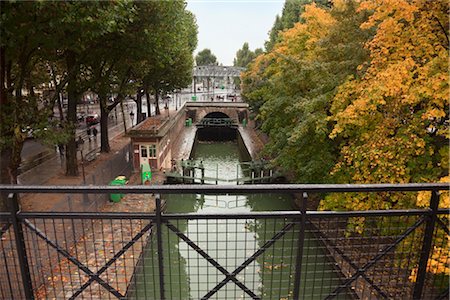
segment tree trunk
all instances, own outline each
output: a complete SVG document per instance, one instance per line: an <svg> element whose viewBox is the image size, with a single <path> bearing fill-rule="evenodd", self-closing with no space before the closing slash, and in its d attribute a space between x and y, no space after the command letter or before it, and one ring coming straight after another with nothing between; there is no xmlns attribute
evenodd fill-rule
<svg viewBox="0 0 450 300"><path fill-rule="evenodd" d="M126 115L124 111L123 102L122 100L120 103L122 115L122 117L124 129L125 135L127 132L126 119Z"/></svg>
<svg viewBox="0 0 450 300"><path fill-rule="evenodd" d="M155 89L155 115L160 115L159 100L159 93L158 89Z"/></svg>
<svg viewBox="0 0 450 300"><path fill-rule="evenodd" d="M4 120L9 114L8 109L9 111L11 105L8 101L7 94L8 84L6 68L6 62L5 51L4 47L0 47L0 115L0 119ZM0 158L0 184L12 184L8 165L11 160L12 154L12 148L7 141L4 146L1 147ZM1 139L8 139L12 138L13 132L10 127L0 126L0 133ZM7 201L8 193L0 193L0 211L7 211Z"/></svg>
<svg viewBox="0 0 450 300"><path fill-rule="evenodd" d="M60 117L60 123L62 124L64 120L63 110L62 105L62 93L58 93L57 104Z"/></svg>
<svg viewBox="0 0 450 300"><path fill-rule="evenodd" d="M105 153L109 153L110 151L109 139L108 130L108 119L110 111L110 110L107 106L107 102L108 100L106 94L99 94L100 110L100 123L101 145L101 152Z"/></svg>
<svg viewBox="0 0 450 300"><path fill-rule="evenodd" d="M138 90L136 99L137 109L137 117L136 115L137 120L136 125L143 121L142 114L142 94L140 88L139 91Z"/></svg>
<svg viewBox="0 0 450 300"><path fill-rule="evenodd" d="M75 60L75 54L69 50L66 59L67 69L69 78L67 87L68 101L67 119L69 132L70 136L68 142L66 146L66 176L78 176L79 174L77 159L77 149L75 137L76 133L75 129L76 127L76 117L78 97L76 75L78 72L78 67Z"/></svg>
<svg viewBox="0 0 450 300"><path fill-rule="evenodd" d="M20 138L15 138L13 142L13 144L10 161L9 166L9 170L12 184L17 184L17 178L19 174L19 169L21 162L21 153L23 146L24 141Z"/></svg>
<svg viewBox="0 0 450 300"><path fill-rule="evenodd" d="M151 117L151 107L150 96L148 90L149 89L145 89L145 92L147 104L147 117Z"/></svg>
<svg viewBox="0 0 450 300"><path fill-rule="evenodd" d="M3 147L1 151L0 162L0 170L1 174L0 181L1 184L12 184L8 166L8 162L11 161L12 153L12 148L10 147ZM0 211L7 211L7 198L9 193L4 192L0 194Z"/></svg>

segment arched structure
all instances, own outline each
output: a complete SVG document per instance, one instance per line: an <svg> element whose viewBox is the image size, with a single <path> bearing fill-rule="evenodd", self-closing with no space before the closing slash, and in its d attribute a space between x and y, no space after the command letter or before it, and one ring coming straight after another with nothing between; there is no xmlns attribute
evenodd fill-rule
<svg viewBox="0 0 450 300"><path fill-rule="evenodd" d="M230 118L230 115L229 117L226 113L218 111L217 111L215 112L211 112L205 115L204 118Z"/></svg>
<svg viewBox="0 0 450 300"><path fill-rule="evenodd" d="M187 118L191 118L194 123L200 121L208 115L213 114L221 114L225 115L229 118L235 120L236 123L242 123L243 120L248 118L248 103L230 102L186 102L186 114Z"/></svg>

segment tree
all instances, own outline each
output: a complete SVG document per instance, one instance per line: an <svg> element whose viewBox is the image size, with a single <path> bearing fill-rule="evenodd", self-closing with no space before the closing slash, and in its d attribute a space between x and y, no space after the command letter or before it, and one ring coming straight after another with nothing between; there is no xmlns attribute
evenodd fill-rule
<svg viewBox="0 0 450 300"><path fill-rule="evenodd" d="M357 13L355 3L350 0L334 6L332 9L318 7L314 4L306 6L302 17L303 23L298 22L290 29L283 32L280 36L280 41L274 46L272 51L257 57L243 76L243 95L256 113L262 129L268 134L270 139L265 148L266 154L273 159L273 163L283 168L296 182L307 183L331 182L333 180L329 173L334 164L337 143L329 139L330 127L327 118L331 99L339 86L349 74L356 74L356 69L368 56L361 44L369 37L367 33L358 27L368 16L364 13Z"/></svg>
<svg viewBox="0 0 450 300"><path fill-rule="evenodd" d="M85 70L86 87L98 95L100 107L100 112L101 152L110 152L108 122L110 112L120 104L124 99L127 91L131 90L132 60L139 59L139 52L143 46L141 43L135 44L133 39L138 35L144 35L145 26L141 22L138 27L136 24L136 15L142 11L138 9L130 2L115 6L111 6L108 10L111 14L108 18L110 29L106 30L101 38L102 45L94 48L84 62ZM110 97L114 94L118 96L110 103ZM126 51L129 55L122 55Z"/></svg>
<svg viewBox="0 0 450 300"><path fill-rule="evenodd" d="M374 28L376 33L373 39L366 44L370 54L370 62L359 67L368 69L362 77L351 78L339 88L339 92L333 100L331 118L335 123L330 136L340 142L340 157L333 171L341 182L354 182L358 183L375 182L405 183L412 182L431 182L448 175L448 92L448 5L442 1L426 2L418 1L397 1L394 6L390 1L363 1L360 10L369 10L374 12L368 21L363 24L363 28ZM393 196L377 201L368 202L365 198L341 199L328 202L329 207L352 207L356 206L373 209L398 207L415 207L415 197L400 197Z"/></svg>
<svg viewBox="0 0 450 300"><path fill-rule="evenodd" d="M143 77L143 85L145 90L152 90L155 98L155 113L160 115L159 100L160 93L165 93L188 85L191 81L193 62L192 54L197 44L197 26L195 23L195 18L190 12L186 11L182 2L161 2L161 11L160 15L163 26L158 25L165 29L157 36L158 40L154 42L153 55L147 58L145 73Z"/></svg>
<svg viewBox="0 0 450 300"><path fill-rule="evenodd" d="M247 42L245 42L242 47L242 49L240 49L236 52L236 56L233 63L234 66L243 67L247 67L248 64L257 56L262 53L262 49L261 48L257 48L254 52L249 49L249 46Z"/></svg>
<svg viewBox="0 0 450 300"><path fill-rule="evenodd" d="M282 24L281 19L279 15L277 15L275 20L274 23L274 24L269 32L269 40L265 42L265 47L266 51L271 51L273 47L277 41L279 33L279 32L283 30L284 28Z"/></svg>
<svg viewBox="0 0 450 300"><path fill-rule="evenodd" d="M198 66L214 65L218 65L217 59L215 55L212 54L211 50L206 48L198 53L195 58L196 64Z"/></svg>
<svg viewBox="0 0 450 300"><path fill-rule="evenodd" d="M155 65L163 63L163 68L166 72L173 66L164 58L169 57L174 61L182 56L188 64L181 64L184 69L178 69L171 84L177 86L185 84L187 73L186 69L192 66L192 45L196 44L196 31L193 24L188 34L182 37L187 18L182 14L184 7L183 2L137 2L119 1L111 2L1 2L1 42L0 46L1 84L0 112L2 121L0 125L1 169L2 183L16 183L21 150L26 135L25 130L28 125L34 129L51 127L53 130L42 130L36 136L52 143L66 143L66 175L74 176L78 175L77 152L75 139L76 109L81 94L87 90L94 90L100 95L102 116L102 151L109 151L106 119L111 109L120 102L131 89L135 89L147 71L143 71L141 66L149 62ZM60 118L58 127L48 121L53 113L53 107L64 88L68 95L68 110L67 119ZM33 87L54 82L53 90L47 99L40 98ZM182 49L191 49L188 56L177 47L168 55L166 50L180 43L187 46ZM107 95L112 92L118 94L113 103L107 103ZM191 14L190 21L194 24L195 20ZM130 55L122 55L125 51Z"/></svg>
<svg viewBox="0 0 450 300"><path fill-rule="evenodd" d="M70 136L66 145L66 175L71 176L75 176L79 175L77 157L77 147L75 139L76 115L77 105L83 92L88 89L89 81L89 70L87 66L88 60L98 49L102 48L104 42L102 38L115 31L121 29L117 20L121 19L121 13L126 13L126 8L124 2L111 3L109 2L48 2L47 9L53 16L52 23L56 25L52 34L54 45L54 50L57 54L55 58L65 63L65 68L60 76L67 76L67 86L68 104L67 119L63 125L65 129L69 131Z"/></svg>
<svg viewBox="0 0 450 300"><path fill-rule="evenodd" d="M27 133L27 128L33 129L35 136L51 142L61 142L66 137L62 134L56 134L61 130L54 128L55 123L49 122L56 97L44 101L35 91L35 87L43 83L47 83L51 80L47 70L49 66L43 58L55 44L52 35L55 28L52 22L52 15L47 9L47 3L35 2L24 2L20 3L2 2L0 11L1 15L0 56L1 91L0 96L0 117L1 183L12 184L17 184L18 169L21 162L21 152ZM65 85L65 81L61 80L59 85L55 87L58 92ZM4 208L2 200L0 204L0 209Z"/></svg>
<svg viewBox="0 0 450 300"><path fill-rule="evenodd" d="M295 23L300 22L304 22L301 16L304 11L304 7L309 4L315 3L319 6L327 7L329 4L329 0L286 0L284 4L282 12L281 17L277 15L272 28L269 33L269 40L265 44L266 51L271 51L273 47L279 40L279 36L282 31L289 29L293 27Z"/></svg>

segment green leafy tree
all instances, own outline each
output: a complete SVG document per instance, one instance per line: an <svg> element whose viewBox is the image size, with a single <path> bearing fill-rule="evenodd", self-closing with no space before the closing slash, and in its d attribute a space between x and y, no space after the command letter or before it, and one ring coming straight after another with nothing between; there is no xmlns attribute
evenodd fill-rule
<svg viewBox="0 0 450 300"><path fill-rule="evenodd" d="M293 27L295 23L300 22L304 22L301 15L304 11L304 6L313 3L315 3L320 6L327 7L330 5L330 1L326 0L286 0L284 4L281 16L277 15L272 28L269 33L269 40L265 44L266 51L271 51L274 46L279 40L279 36L282 31L289 29Z"/></svg>
<svg viewBox="0 0 450 300"><path fill-rule="evenodd" d="M234 66L243 67L247 67L248 64L257 56L262 53L262 49L261 48L257 48L254 52L249 49L249 46L247 42L245 42L242 47L242 48L237 51L236 56L233 63Z"/></svg>
<svg viewBox="0 0 450 300"><path fill-rule="evenodd" d="M274 45L277 41L280 30L281 31L284 29L281 19L279 15L277 15L273 25L269 33L269 40L265 42L265 47L266 51L271 51Z"/></svg>
<svg viewBox="0 0 450 300"><path fill-rule="evenodd" d="M195 18L190 12L186 11L182 2L161 2L161 14L163 14L161 21L164 26L158 25L165 29L158 34L157 39L153 44L153 56L147 58L145 74L143 77L143 86L146 91L152 90L155 98L155 113L160 114L159 100L160 94L168 92L188 85L191 80L193 63L192 54L197 42L197 26L195 22Z"/></svg>
<svg viewBox="0 0 450 300"><path fill-rule="evenodd" d="M111 28L101 36L102 45L95 48L89 55L84 63L86 70L85 74L86 84L86 88L94 92L98 95L100 107L101 152L110 152L108 122L110 112L124 100L127 93L132 90L134 86L131 80L132 76L132 67L135 60L143 60L142 53L145 46L141 43L136 43L137 37L145 34L146 28L143 23L138 21L138 14L143 12L143 8L140 9L130 2L119 3L109 8L110 15L109 20ZM112 102L110 100L112 95L116 95ZM122 55L125 51L129 55ZM149 1L148 5L153 5Z"/></svg>
<svg viewBox="0 0 450 300"><path fill-rule="evenodd" d="M96 91L101 98L102 124L102 151L109 151L106 119L111 109L121 101L149 71L142 68L150 62L154 65L163 63L160 69L167 71L176 63L170 63L169 59L184 67L170 78L170 84L174 86L185 85L187 81L187 71L192 65L192 51L196 44L196 34L195 19L191 14L189 20L192 24L188 35L183 26L187 24L183 2L132 2L126 1L106 2L1 2L1 43L0 47L1 69L1 109L2 121L0 126L2 159L1 169L3 183L16 182L21 150L26 134L24 130L28 126L36 129L50 127L49 118L53 113L53 105L60 100L59 94L64 88L68 95L68 109L67 118L58 120L63 129L42 131L35 136L54 143L66 143L66 175L78 175L75 138L76 108L82 94L86 90ZM53 89L45 100L35 93L35 86L53 82ZM106 98L109 93L116 93L117 97L113 104L107 103ZM177 48L169 54L165 51L173 45ZM188 64L179 64L181 56ZM122 55L125 51L130 55Z"/></svg>
<svg viewBox="0 0 450 300"><path fill-rule="evenodd" d="M305 7L305 11L302 15L303 23L298 22L290 29L283 32L278 43L274 47L272 51L257 57L243 76L243 95L258 114L257 118L263 130L271 137L265 148L266 153L273 159L273 163L283 168L296 182L307 183L329 182L333 180L329 173L336 159L336 143L329 138L330 126L327 120L331 100L338 87L348 75L357 73L357 66L366 60L368 52L363 49L363 43L371 34L358 28L367 17L366 13L358 13L354 2L346 1L330 9L319 7L314 4Z"/></svg>
<svg viewBox="0 0 450 300"><path fill-rule="evenodd" d="M195 58L196 64L197 66L214 65L218 65L217 59L215 55L213 54L212 54L211 50L206 48L198 53Z"/></svg>
<svg viewBox="0 0 450 300"><path fill-rule="evenodd" d="M120 29L118 19L120 19L120 13L126 13L122 2L113 3L107 2L44 2L48 5L47 9L53 16L52 23L55 24L55 30L51 33L55 42L55 51L59 54L55 57L65 63L65 68L59 76L67 76L67 87L68 103L67 118L63 124L65 129L69 131L70 137L66 145L66 175L71 176L77 176L79 172L77 160L77 148L75 139L76 115L76 109L81 97L82 93L88 89L89 81L89 70L87 65L90 57L95 55L96 51L102 47L104 42L103 38L115 31Z"/></svg>
<svg viewBox="0 0 450 300"><path fill-rule="evenodd" d="M47 70L49 64L42 58L48 55L55 44L52 33L55 27L52 21L52 15L48 9L48 3L34 2L1 2L0 66L1 70L0 117L0 121L1 183L17 183L18 169L21 162L21 153L24 141L28 134L27 129L31 127L35 136L50 142L58 142L63 139L63 135L53 135L58 130L43 130L54 125L48 121L52 114L53 104L56 98L44 100L40 95L35 92L35 86L50 82L50 77ZM55 89L60 90L66 83L62 79Z"/></svg>

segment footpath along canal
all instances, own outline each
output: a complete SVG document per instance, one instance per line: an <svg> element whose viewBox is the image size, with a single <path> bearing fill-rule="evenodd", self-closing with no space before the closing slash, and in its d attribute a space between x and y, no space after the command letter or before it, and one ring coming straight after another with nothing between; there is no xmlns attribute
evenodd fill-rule
<svg viewBox="0 0 450 300"><path fill-rule="evenodd" d="M164 288L166 299L201 299L217 286L226 276L184 241L175 232L181 233L206 253L222 267L231 273L282 230L290 220L270 218L258 219L248 217L237 219L210 219L170 220L171 229L163 225ZM235 277L261 299L292 299L297 248L298 224L289 230L263 253L239 272ZM184 213L211 214L244 214L252 212L288 211L295 209L293 199L287 195L266 194L246 195L198 195L166 195L165 214ZM338 282L339 276L328 256L324 252L324 248L307 238L304 247L302 270L303 276L300 289L300 299L323 299ZM202 161L205 168L205 177L214 177L218 174L221 179L231 180L244 177L241 168L236 167L245 157L240 153L236 141L223 142L197 142L193 158ZM156 238L152 237L149 241L134 275L134 283L129 287L128 296L133 299L160 299L157 248ZM210 299L250 299L252 298L233 282L229 282L215 292ZM341 295L340 299L347 299Z"/></svg>

